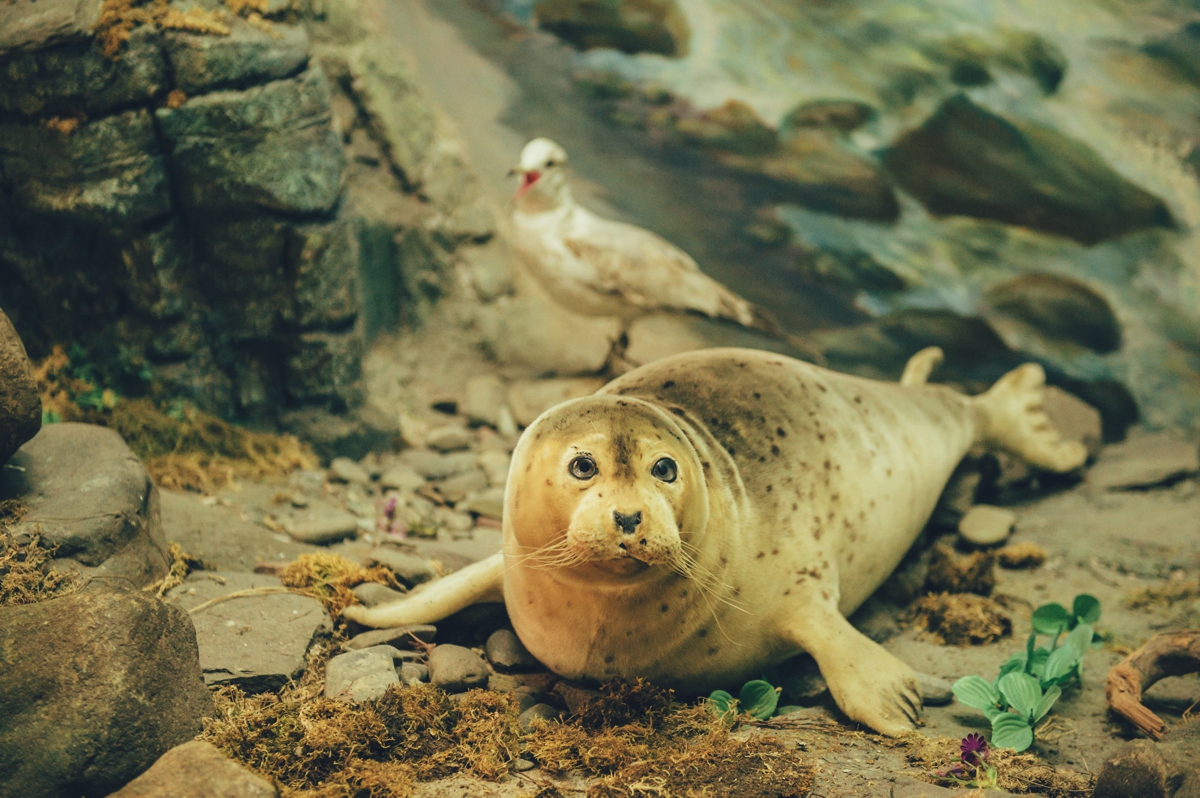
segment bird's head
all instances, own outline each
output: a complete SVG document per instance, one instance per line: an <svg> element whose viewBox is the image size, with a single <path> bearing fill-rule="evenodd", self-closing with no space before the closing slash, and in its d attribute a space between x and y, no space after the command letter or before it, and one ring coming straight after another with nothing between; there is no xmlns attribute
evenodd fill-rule
<svg viewBox="0 0 1200 798"><path fill-rule="evenodd" d="M561 146L547 138L536 138L527 143L521 152L519 164L510 170L510 175L519 176L521 181L514 196L520 205L540 209L552 208L569 199L569 190L566 183L567 154Z"/></svg>

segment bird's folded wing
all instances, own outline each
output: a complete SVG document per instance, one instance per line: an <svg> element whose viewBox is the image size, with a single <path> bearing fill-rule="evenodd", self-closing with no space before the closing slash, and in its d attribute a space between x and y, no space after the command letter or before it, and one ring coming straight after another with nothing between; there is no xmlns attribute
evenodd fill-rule
<svg viewBox="0 0 1200 798"><path fill-rule="evenodd" d="M645 308L668 307L699 310L689 298L677 295L682 287L703 276L694 260L684 252L653 233L628 224L607 220L588 214L588 218L575 225L564 237L563 243L573 255L587 265L594 290L610 294L617 294L630 303Z"/></svg>

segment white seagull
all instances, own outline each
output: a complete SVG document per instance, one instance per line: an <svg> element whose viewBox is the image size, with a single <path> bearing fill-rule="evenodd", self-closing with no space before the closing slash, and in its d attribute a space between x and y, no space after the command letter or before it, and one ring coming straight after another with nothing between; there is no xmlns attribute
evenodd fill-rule
<svg viewBox="0 0 1200 798"><path fill-rule="evenodd" d="M726 319L811 353L811 345L783 331L770 313L754 305L701 272L693 258L656 234L630 224L602 218L576 203L566 180L567 153L560 145L546 138L535 138L523 148L519 164L510 171L522 179L514 197L514 245L534 275L555 301L580 315L618 317L626 324L640 316L660 310L694 312L713 318Z"/></svg>

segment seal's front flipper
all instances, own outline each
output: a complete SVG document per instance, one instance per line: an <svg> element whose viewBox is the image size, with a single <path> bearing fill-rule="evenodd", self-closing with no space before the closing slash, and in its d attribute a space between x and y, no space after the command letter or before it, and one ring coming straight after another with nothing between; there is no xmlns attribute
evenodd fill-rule
<svg viewBox="0 0 1200 798"><path fill-rule="evenodd" d="M854 628L835 607L819 600L811 603L805 602L806 612L790 629L790 636L815 659L837 705L849 717L887 736L900 736L915 729L922 705L916 674L911 668Z"/></svg>
<svg viewBox="0 0 1200 798"><path fill-rule="evenodd" d="M1038 467L1057 472L1069 472L1083 465L1087 457L1086 447L1078 442L1064 440L1051 423L1042 408L1045 373L1040 365L1029 363L1021 366L1005 375L985 393L971 400L979 415L980 439L984 444L1005 450Z"/></svg>
<svg viewBox="0 0 1200 798"><path fill-rule="evenodd" d="M382 628L439 621L473 604L503 601L503 583L504 561L502 553L498 553L424 586L409 596L392 603L371 608L352 606L345 608L343 616L363 625Z"/></svg>

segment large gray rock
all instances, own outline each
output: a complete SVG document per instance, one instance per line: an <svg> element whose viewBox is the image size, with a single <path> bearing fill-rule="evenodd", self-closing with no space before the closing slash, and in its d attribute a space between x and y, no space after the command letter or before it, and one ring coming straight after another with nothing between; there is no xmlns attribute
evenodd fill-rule
<svg viewBox="0 0 1200 798"><path fill-rule="evenodd" d="M306 654L315 637L329 635L333 623L321 603L308 597L285 592L234 598L221 601L191 615L199 648L199 659L205 683L209 685L234 684L249 692L275 690L300 675L306 665ZM275 577L253 574L201 572L193 572L185 582L168 593L168 600L188 611L210 600L236 592L260 588L280 588L282 583Z"/></svg>
<svg viewBox="0 0 1200 798"><path fill-rule="evenodd" d="M30 210L108 226L133 227L169 213L171 206L168 177L151 116L147 110L134 110L82 124L64 133L38 124L0 123L0 169L10 181L15 202Z"/></svg>
<svg viewBox="0 0 1200 798"><path fill-rule="evenodd" d="M493 633L486 642L485 651L488 659L495 667L507 671L515 671L539 669L544 669L543 665L526 649L514 632L507 629L500 629Z"/></svg>
<svg viewBox="0 0 1200 798"><path fill-rule="evenodd" d="M170 83L160 35L154 26L143 26L132 31L118 58L105 57L100 41L64 44L59 46L14 53L6 58L0 55L0 110L9 113L44 117L53 115L72 116L81 112L95 118L118 109L151 102L165 92ZM52 2L38 0L37 6L53 6ZM32 5L28 0L7 6ZM6 8L0 5L0 20ZM0 38L4 24L0 21Z"/></svg>
<svg viewBox="0 0 1200 798"><path fill-rule="evenodd" d="M289 260L295 279L295 322L302 328L341 326L355 318L358 311L358 240L349 221L339 219L331 223L303 225L292 229L289 244Z"/></svg>
<svg viewBox="0 0 1200 798"><path fill-rule="evenodd" d="M322 548L292 541L287 536L271 532L262 526L242 520L239 510L218 505L204 505L196 495L163 490L161 496L163 537L180 545L182 549L201 560L207 567L220 572L232 571L250 573L260 562L286 564L300 555L321 552Z"/></svg>
<svg viewBox="0 0 1200 798"><path fill-rule="evenodd" d="M399 658L401 652L389 645L379 645L338 655L328 661L326 671L325 696L358 702L381 698L388 688L400 684L393 659Z"/></svg>
<svg viewBox="0 0 1200 798"><path fill-rule="evenodd" d="M883 155L883 162L901 185L935 214L974 216L1068 236L1088 245L1143 228L1175 226L1170 211L1161 200L1121 177L1096 152L1082 142L1040 125L1009 121L974 104L963 94L950 98L919 127L900 137Z"/></svg>
<svg viewBox="0 0 1200 798"><path fill-rule="evenodd" d="M171 747L186 742L201 731L201 718L212 711L211 699L200 674L195 633L186 613L138 590L112 587L121 583L106 579L107 584L94 582L82 592L31 605L0 608L0 659L5 673L0 681L0 794L25 798L72 798L108 795L142 772Z"/></svg>
<svg viewBox="0 0 1200 798"><path fill-rule="evenodd" d="M260 29L235 16L231 23L229 36L218 36L171 31L165 35L165 48L171 64L177 88L191 95L218 88L239 88L289 77L305 66L308 60L308 39L304 26L273 23L269 32Z"/></svg>
<svg viewBox="0 0 1200 798"><path fill-rule="evenodd" d="M161 108L155 111L162 131L172 148L172 159L179 182L181 200L200 212L229 211L250 206L300 214L331 210L340 195L344 158L341 142L332 128L329 84L320 66L314 65L294 79L282 80L242 91L218 91L193 98L177 109Z"/></svg>
<svg viewBox="0 0 1200 798"><path fill-rule="evenodd" d="M0 311L0 465L6 462L21 445L35 436L39 430L42 422L42 410L40 398L25 348L6 314Z"/></svg>
<svg viewBox="0 0 1200 798"><path fill-rule="evenodd" d="M436 125L432 110L409 73L403 59L398 57L395 51L371 39L359 48L349 64L354 95L366 113L375 137L384 144L388 158L410 184L416 184L423 165L435 140Z"/></svg>
<svg viewBox="0 0 1200 798"><path fill-rule="evenodd" d="M168 223L145 234L130 238L121 251L128 279L122 282L129 300L138 311L156 320L164 321L182 318L189 308L188 283L195 265L191 243L181 221L173 219ZM191 354L199 344L200 331L189 327L188 334L167 336L152 343L152 352L175 360L181 355Z"/></svg>
<svg viewBox="0 0 1200 798"><path fill-rule="evenodd" d="M175 747L158 759L150 769L115 793L109 798L276 798L278 792L270 782L230 759L209 742L194 740Z"/></svg>
<svg viewBox="0 0 1200 798"><path fill-rule="evenodd" d="M158 492L142 464L116 432L102 427L74 423L48 424L12 457L9 468L0 469L0 498L20 500L28 510L12 531L19 536L40 534L44 545L56 546L60 565L77 565L92 576L123 576L140 587L164 576L170 565L166 542L162 534Z"/></svg>
<svg viewBox="0 0 1200 798"><path fill-rule="evenodd" d="M202 227L206 254L201 280L213 306L211 321L236 339L263 339L279 333L281 321L293 318L292 284L288 274L288 254L291 226L284 220L263 214L249 213L243 215L212 220ZM277 363L271 362L270 371L278 371ZM278 165L281 170L290 167Z"/></svg>
<svg viewBox="0 0 1200 798"><path fill-rule="evenodd" d="M0 5L0 55L18 48L33 49L58 41L82 38L91 34L100 18L102 0L17 0Z"/></svg>

